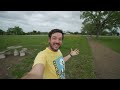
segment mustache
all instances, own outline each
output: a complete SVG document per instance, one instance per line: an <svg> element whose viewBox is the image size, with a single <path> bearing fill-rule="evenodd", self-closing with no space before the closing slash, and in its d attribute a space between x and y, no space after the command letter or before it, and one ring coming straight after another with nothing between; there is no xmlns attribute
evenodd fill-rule
<svg viewBox="0 0 120 90"><path fill-rule="evenodd" d="M54 46L54 44L61 45L59 43L53 43Z"/></svg>

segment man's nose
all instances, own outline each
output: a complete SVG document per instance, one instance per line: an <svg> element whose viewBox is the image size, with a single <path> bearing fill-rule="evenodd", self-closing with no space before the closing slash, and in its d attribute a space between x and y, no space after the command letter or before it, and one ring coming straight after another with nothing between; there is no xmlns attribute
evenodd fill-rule
<svg viewBox="0 0 120 90"><path fill-rule="evenodd" d="M59 43L61 41L58 39L56 39L56 43Z"/></svg>

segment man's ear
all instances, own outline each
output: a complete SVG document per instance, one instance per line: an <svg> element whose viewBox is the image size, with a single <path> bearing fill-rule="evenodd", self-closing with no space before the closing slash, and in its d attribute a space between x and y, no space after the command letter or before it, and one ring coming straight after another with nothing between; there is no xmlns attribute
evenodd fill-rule
<svg viewBox="0 0 120 90"><path fill-rule="evenodd" d="M48 42L50 42L50 40L52 39L48 38Z"/></svg>

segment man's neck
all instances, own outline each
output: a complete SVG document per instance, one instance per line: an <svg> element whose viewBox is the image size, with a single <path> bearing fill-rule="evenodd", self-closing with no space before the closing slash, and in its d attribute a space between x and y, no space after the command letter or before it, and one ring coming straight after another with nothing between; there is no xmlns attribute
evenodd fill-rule
<svg viewBox="0 0 120 90"><path fill-rule="evenodd" d="M55 51L49 46L48 49L49 49L54 52L57 52L59 50Z"/></svg>

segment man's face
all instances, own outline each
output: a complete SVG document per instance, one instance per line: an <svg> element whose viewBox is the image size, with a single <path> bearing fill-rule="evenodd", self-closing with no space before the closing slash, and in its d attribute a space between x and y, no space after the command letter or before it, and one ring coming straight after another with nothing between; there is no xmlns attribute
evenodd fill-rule
<svg viewBox="0 0 120 90"><path fill-rule="evenodd" d="M62 34L58 32L59 33L56 33L52 34L51 38L49 38L50 50L51 48L51 50L56 52L60 47L62 44Z"/></svg>

